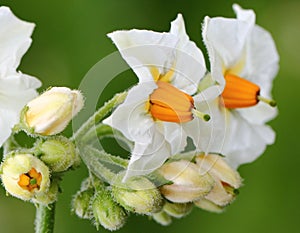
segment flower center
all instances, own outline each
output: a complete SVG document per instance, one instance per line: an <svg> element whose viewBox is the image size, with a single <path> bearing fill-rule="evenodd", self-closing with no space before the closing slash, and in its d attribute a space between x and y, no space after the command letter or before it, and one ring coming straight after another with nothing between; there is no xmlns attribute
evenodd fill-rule
<svg viewBox="0 0 300 233"><path fill-rule="evenodd" d="M158 88L154 90L150 97L149 103L150 103L149 107L149 111L154 118L162 121L173 122L181 123L190 121L193 119L193 115L192 111L194 107L194 101L192 97L176 88L172 85L166 82L162 81L156 81Z"/></svg>
<svg viewBox="0 0 300 233"><path fill-rule="evenodd" d="M245 79L241 78L238 76L228 73L229 74L225 74L225 78L226 82L225 87L221 96L223 100L223 105L227 108L231 109L248 107L256 105L259 101L261 101L265 102L271 106L276 106L276 102L272 100L270 100L260 96L260 87L253 83Z"/></svg>
<svg viewBox="0 0 300 233"><path fill-rule="evenodd" d="M18 182L19 186L26 190L31 191L37 188L38 189L40 188L41 180L42 182L42 177L41 173L37 172L35 168L32 168L29 172L25 174L21 174L19 177L19 181Z"/></svg>

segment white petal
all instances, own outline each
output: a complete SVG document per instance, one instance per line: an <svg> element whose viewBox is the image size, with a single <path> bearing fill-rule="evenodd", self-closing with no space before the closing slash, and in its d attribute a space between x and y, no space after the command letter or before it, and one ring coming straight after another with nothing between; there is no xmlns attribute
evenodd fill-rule
<svg viewBox="0 0 300 233"><path fill-rule="evenodd" d="M233 19L218 17L212 18L206 17L204 22L203 31L203 38L205 43L208 48L209 56L218 55L222 59L223 67L227 68L231 68L235 66L242 58L243 52L247 38L249 34L254 26L254 22L251 20L250 22L241 20ZM217 54L210 54L213 52L210 50L215 50Z"/></svg>
<svg viewBox="0 0 300 233"><path fill-rule="evenodd" d="M154 122L150 114L148 114L146 108L146 104L152 91L158 86L153 82L146 83L141 83L134 87L129 91L128 95L123 104L122 104L113 112L111 116L102 122L109 125L112 127L117 129L123 133L128 139L141 144L147 144L152 141L153 134L154 128Z"/></svg>
<svg viewBox="0 0 300 233"><path fill-rule="evenodd" d="M259 102L258 104L252 107L238 109L239 114L247 121L252 124L263 124L269 121L274 118L275 118L278 113L278 109L274 107L272 107L265 103Z"/></svg>
<svg viewBox="0 0 300 233"><path fill-rule="evenodd" d="M15 71L19 64L21 59L24 54L28 49L31 43L31 35L35 25L31 23L26 22L19 19L15 16L13 14L8 7L0 7L0 77L4 77L8 72Z"/></svg>
<svg viewBox="0 0 300 233"><path fill-rule="evenodd" d="M228 120L228 129L224 146L223 153L227 162L234 168L236 168L240 165L245 163L249 163L253 161L261 155L265 150L267 145L273 144L275 139L275 134L273 130L269 126L265 125L255 125L251 124L246 121L238 114L235 113L231 114L230 112L230 117Z"/></svg>
<svg viewBox="0 0 300 233"><path fill-rule="evenodd" d="M219 103L218 98L214 100L209 102L203 103L196 103L196 109L204 113L209 114L211 118L210 121L206 122L202 119L196 117L190 122L184 124L184 128L186 132L192 139L197 150L205 152L207 154L210 152L220 153L222 150L225 136L226 128L226 114L220 112L224 110L219 108Z"/></svg>
<svg viewBox="0 0 300 233"><path fill-rule="evenodd" d="M163 135L157 132L153 133L153 140L150 144L144 145L146 144L135 144L126 173L124 180L132 176L149 174L151 172L155 170L161 166L171 154L170 151L170 146L165 140Z"/></svg>
<svg viewBox="0 0 300 233"><path fill-rule="evenodd" d="M247 61L245 65L245 68L241 74L242 77L244 77L260 86L261 90L261 95L265 97L271 97L271 93L272 82L278 71L279 56L275 46L275 44L269 32L258 26L255 26L252 31L251 35L248 39L247 44Z"/></svg>
<svg viewBox="0 0 300 233"><path fill-rule="evenodd" d="M1 130L0 137L0 148L2 145L9 137L10 136L12 127L19 121L19 116L16 112L5 109L0 109L0 126Z"/></svg>
<svg viewBox="0 0 300 233"><path fill-rule="evenodd" d="M186 133L183 128L181 124L174 123L168 122L164 122L163 125L164 129L164 133L166 141L170 144L171 148L171 154L173 154L173 155L180 152L184 150L184 149L187 144L187 137Z"/></svg>
<svg viewBox="0 0 300 233"><path fill-rule="evenodd" d="M210 102L214 100L219 97L219 96L222 92L223 91L223 87L219 85L214 85L207 88L194 96L193 97L194 101L199 103L204 102Z"/></svg>
<svg viewBox="0 0 300 233"><path fill-rule="evenodd" d="M174 56L174 49L178 43L178 39L173 35L169 33L160 33L152 31L142 30L138 30L134 29L129 31L116 31L107 35L113 40L120 52L122 56L129 65L135 72L139 78L140 82L145 82L149 81L153 79L150 69L154 67L158 68L160 73L164 73L168 71L173 66Z"/></svg>
<svg viewBox="0 0 300 233"><path fill-rule="evenodd" d="M26 103L32 99L37 96L36 88L40 87L41 83L38 79L24 74L18 73L14 73L9 75L4 78L0 78L0 109L10 109L18 114Z"/></svg>
<svg viewBox="0 0 300 233"><path fill-rule="evenodd" d="M171 23L170 33L175 35L179 38L179 42L177 46L178 50L176 56L176 61L175 65L177 73L172 81L173 85L189 94L192 94L196 92L198 84L200 80L204 75L206 71L206 67L205 62L203 55L201 51L194 42L190 41L190 40L186 32L183 18L181 14L178 14L177 18Z"/></svg>
<svg viewBox="0 0 300 233"><path fill-rule="evenodd" d="M237 4L233 4L233 9L235 12L237 16L237 19L240 20L248 22L250 24L254 25L255 21L255 14L253 10L249 9L243 9Z"/></svg>

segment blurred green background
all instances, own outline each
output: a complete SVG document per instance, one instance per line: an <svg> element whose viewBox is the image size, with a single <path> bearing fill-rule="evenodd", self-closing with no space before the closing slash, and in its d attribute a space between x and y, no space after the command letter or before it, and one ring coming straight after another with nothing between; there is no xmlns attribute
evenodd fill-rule
<svg viewBox="0 0 300 233"><path fill-rule="evenodd" d="M126 0L122 1L86 0L43 1L29 0L1 0L0 4L10 6L13 12L22 19L36 23L32 46L23 59L19 70L42 79L44 89L49 86L68 86L74 88L78 87L83 77L96 62L117 50L105 34L114 30L137 28L168 32L171 20L175 19L177 13L182 13L185 19L188 35L203 49L200 31L204 15L234 17L231 6L233 2L239 3L242 7L254 9L257 15L257 23L271 32L277 45L280 56L280 71L274 83L273 95L279 104L280 115L270 123L277 133L276 143L268 148L262 157L252 164L242 166L239 170L244 179L244 184L236 201L222 215L212 214L195 208L191 214L183 219L175 220L171 226L163 227L143 216L131 216L125 226L118 232L183 232L187 233L198 232L211 233L215 232L232 233L299 232L300 202L300 191L299 174L300 158L299 154L300 144L297 134L300 130L299 94L300 78L299 60L300 22L300 1L262 0L241 1L213 0L208 1L152 0ZM88 174L83 164L80 169L68 173L64 178L62 185L63 191L57 203L55 233L76 233L87 232L92 233L97 231L88 221L80 219L70 213L70 201L73 194L78 190L81 180ZM0 193L0 233L33 232L33 224L35 211L34 206L11 197L6 197L2 187ZM111 97L113 93L125 89L137 80L130 71L124 73L107 88L99 100L99 104ZM99 87L103 85L100 74L98 83ZM102 227L99 232L107 232ZM67 134L71 132L70 127Z"/></svg>

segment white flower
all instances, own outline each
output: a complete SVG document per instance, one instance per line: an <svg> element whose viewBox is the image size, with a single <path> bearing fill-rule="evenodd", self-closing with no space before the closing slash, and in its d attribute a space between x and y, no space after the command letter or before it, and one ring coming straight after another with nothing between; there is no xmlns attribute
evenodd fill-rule
<svg viewBox="0 0 300 233"><path fill-rule="evenodd" d="M31 36L34 26L34 24L19 20L10 10L8 7L0 7L0 86L0 126L1 130L0 137L0 147L11 134L11 129L19 120L19 114L23 106L30 100L37 95L35 89L41 86L40 81L33 77L21 73L16 70L20 63L22 57L29 47L31 43Z"/></svg>
<svg viewBox="0 0 300 233"><path fill-rule="evenodd" d="M200 129L202 124L209 124L203 121L209 117L196 110L202 110L203 106L207 108L207 104L204 100L204 93L197 94L198 83L204 75L206 71L204 59L202 53L186 34L183 17L179 14L176 20L171 23L171 29L169 33L161 33L144 30L116 31L108 35L113 41L119 49L122 56L137 75L139 79L139 84L130 90L124 103L120 105L104 123L108 124L113 127L121 131L126 137L135 142L126 176L125 178L134 175L140 175L148 173L160 167L168 157L185 149L187 136L193 134L189 131L197 132L196 140L200 135L204 137L201 147L208 147L210 132L210 127L202 132ZM215 98L219 95L216 91L208 89L205 94L210 96L210 98Z"/></svg>
<svg viewBox="0 0 300 233"><path fill-rule="evenodd" d="M221 86L220 93L222 98L216 102L216 109L221 119L226 118L226 132L222 136L225 140L218 143L223 145L218 150L212 152L219 152L225 155L227 160L234 168L241 164L251 162L257 158L265 149L266 145L274 143L275 135L271 128L264 124L269 120L275 117L278 109L270 107L276 103L271 100L271 93L272 81L278 70L278 62L279 58L271 35L265 30L255 24L255 13L251 10L244 10L235 4L233 8L237 15L237 19L232 19L219 17L213 18L206 17L204 22L203 31L203 35L204 41L208 50L211 67L211 74L214 80L218 82Z"/></svg>

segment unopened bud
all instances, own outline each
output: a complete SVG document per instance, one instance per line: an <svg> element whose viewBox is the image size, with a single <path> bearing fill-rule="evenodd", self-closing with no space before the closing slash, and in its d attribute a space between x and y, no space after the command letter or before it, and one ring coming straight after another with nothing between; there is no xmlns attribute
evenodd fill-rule
<svg viewBox="0 0 300 233"><path fill-rule="evenodd" d="M65 171L69 168L73 166L78 164L80 160L75 147L73 143L68 139L64 137L60 136L58 137L50 138L43 142L38 143L36 146L38 151L41 153L40 158L43 162L47 164L53 172L60 172Z"/></svg>
<svg viewBox="0 0 300 233"><path fill-rule="evenodd" d="M163 210L169 215L176 218L181 218L187 215L191 212L193 207L193 203L189 202L190 203L174 203L166 202L164 206L163 205Z"/></svg>
<svg viewBox="0 0 300 233"><path fill-rule="evenodd" d="M215 155L201 155L196 157L196 162L200 169L200 173L209 173L215 180L215 184L213 188L205 197L208 200L219 206L225 206L232 202L237 194L236 190L241 186L242 180L238 172L231 168L225 161L221 156Z"/></svg>
<svg viewBox="0 0 300 233"><path fill-rule="evenodd" d="M74 196L71 203L72 207L72 212L76 214L79 217L85 219L92 219L93 215L91 207L91 201L94 195L95 191L95 190L92 184L92 180L90 176L82 181L80 189Z"/></svg>
<svg viewBox="0 0 300 233"><path fill-rule="evenodd" d="M203 173L207 172L211 174L212 176L233 187L237 189L241 186L242 180L238 172L231 168L221 156L213 154L209 154L207 155L200 155L196 157L196 162L197 164L200 168L200 172Z"/></svg>
<svg viewBox="0 0 300 233"><path fill-rule="evenodd" d="M84 103L82 94L77 90L72 90L66 87L53 87L34 99L29 102L24 108L21 115L21 124L24 129L25 130L30 133L43 135L45 136L58 134L64 130L70 121L82 108Z"/></svg>
<svg viewBox="0 0 300 233"><path fill-rule="evenodd" d="M113 184L112 191L113 195L116 201L127 210L133 212L141 214L150 214L159 211L162 207L162 198L159 191L153 183L145 177L141 176L135 176L128 178L125 182L121 182L123 177L119 175L116 180L117 181Z"/></svg>
<svg viewBox="0 0 300 233"><path fill-rule="evenodd" d="M224 211L224 207L216 205L216 204L204 198L200 198L202 199L199 199L195 201L194 202L195 205L200 208L207 211L217 213L222 213Z"/></svg>
<svg viewBox="0 0 300 233"><path fill-rule="evenodd" d="M97 230L99 225L101 225L105 228L112 231L120 229L125 223L126 219L127 219L127 215L124 209L115 202L109 192L103 188L103 189L97 191L92 201L92 209L95 222L97 228Z"/></svg>
<svg viewBox="0 0 300 233"><path fill-rule="evenodd" d="M160 190L163 195L169 200L173 202L180 203L190 202L204 196L210 192L214 185L214 179L210 175L206 173L202 175L199 172L199 168L195 164L185 160L176 161L164 164L158 171L164 178L173 182L172 184L167 184L162 186Z"/></svg>
<svg viewBox="0 0 300 233"><path fill-rule="evenodd" d="M23 200L32 200L37 199L41 196L47 195L48 190L50 185L50 175L48 167L39 159L31 154L23 153L11 152L10 154L6 155L6 159L2 162L1 167L1 178L4 186L7 192L12 195ZM50 204L44 202L41 204Z"/></svg>
<svg viewBox="0 0 300 233"><path fill-rule="evenodd" d="M153 213L152 216L153 220L154 220L158 223L164 226L170 225L172 223L172 219L166 212L162 210L163 211L161 211L157 213Z"/></svg>

